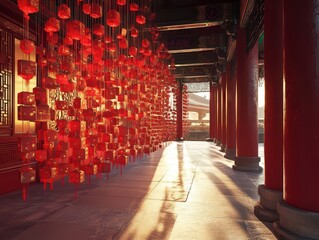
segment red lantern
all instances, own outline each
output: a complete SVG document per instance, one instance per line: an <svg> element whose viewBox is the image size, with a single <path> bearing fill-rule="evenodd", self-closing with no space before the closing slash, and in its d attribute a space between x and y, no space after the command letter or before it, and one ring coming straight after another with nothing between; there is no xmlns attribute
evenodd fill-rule
<svg viewBox="0 0 319 240"><path fill-rule="evenodd" d="M132 47L129 48L128 53L130 56L136 56L137 54L137 48L132 46Z"/></svg>
<svg viewBox="0 0 319 240"><path fill-rule="evenodd" d="M87 157L87 153L85 149L81 148L78 149L77 148L75 152L74 150L72 156L75 161L82 161L86 159Z"/></svg>
<svg viewBox="0 0 319 240"><path fill-rule="evenodd" d="M152 55L152 50L149 48L145 48L143 54L144 56L148 57Z"/></svg>
<svg viewBox="0 0 319 240"><path fill-rule="evenodd" d="M53 189L53 181L57 178L58 174L58 169L55 167L46 167L41 169L39 174L40 178L40 182L43 182L44 184L44 191L46 188L46 183L49 182L51 190Z"/></svg>
<svg viewBox="0 0 319 240"><path fill-rule="evenodd" d="M28 106L18 106L18 120L25 120L32 121L36 121L36 107Z"/></svg>
<svg viewBox="0 0 319 240"><path fill-rule="evenodd" d="M53 17L49 18L45 24L44 29L46 32L50 33L54 32L58 32L60 29L60 24L59 20Z"/></svg>
<svg viewBox="0 0 319 240"><path fill-rule="evenodd" d="M69 179L70 183L77 184L84 182L85 179L84 172L80 170L76 169L74 169L74 170L70 172L69 177Z"/></svg>
<svg viewBox="0 0 319 240"><path fill-rule="evenodd" d="M46 53L46 48L45 48L42 46L37 46L36 49L36 54L41 55L45 55Z"/></svg>
<svg viewBox="0 0 319 240"><path fill-rule="evenodd" d="M79 132L81 128L80 126L81 124L79 120L71 120L69 123L69 127L70 131L75 132Z"/></svg>
<svg viewBox="0 0 319 240"><path fill-rule="evenodd" d="M105 32L105 29L103 25L101 24L95 24L93 27L93 33L97 36L103 36Z"/></svg>
<svg viewBox="0 0 319 240"><path fill-rule="evenodd" d="M136 38L138 37L138 30L134 27L132 27L130 31L131 31L131 37Z"/></svg>
<svg viewBox="0 0 319 240"><path fill-rule="evenodd" d="M18 5L19 9L27 15L27 14L34 13L39 11L39 0L18 0Z"/></svg>
<svg viewBox="0 0 319 240"><path fill-rule="evenodd" d="M34 136L23 136L18 138L18 150L21 152L35 151L36 150L37 138Z"/></svg>
<svg viewBox="0 0 319 240"><path fill-rule="evenodd" d="M103 173L107 173L107 174L111 172L111 162L109 161L102 161L101 164L101 172Z"/></svg>
<svg viewBox="0 0 319 240"><path fill-rule="evenodd" d="M24 161L28 162L35 159L35 151L31 151L27 152L24 152L20 154L21 159Z"/></svg>
<svg viewBox="0 0 319 240"><path fill-rule="evenodd" d="M69 93L73 92L75 88L75 84L71 82L66 83L68 84L61 84L60 87L60 91L62 92Z"/></svg>
<svg viewBox="0 0 319 240"><path fill-rule="evenodd" d="M47 142L53 142L57 140L57 132L55 130L47 129L49 130L44 130L44 141Z"/></svg>
<svg viewBox="0 0 319 240"><path fill-rule="evenodd" d="M86 14L90 14L91 12L91 4L85 3L84 5L83 3L82 10L85 15Z"/></svg>
<svg viewBox="0 0 319 240"><path fill-rule="evenodd" d="M55 102L56 110L67 110L68 108L68 102L66 101L56 100Z"/></svg>
<svg viewBox="0 0 319 240"><path fill-rule="evenodd" d="M91 34L89 34L85 35L81 40L81 44L84 46L89 47L92 45L92 41Z"/></svg>
<svg viewBox="0 0 319 240"><path fill-rule="evenodd" d="M93 164L88 164L87 166L86 164L83 168L86 175L96 175L97 173L97 169L98 171L97 165Z"/></svg>
<svg viewBox="0 0 319 240"><path fill-rule="evenodd" d="M47 41L52 44L55 45L58 43L59 38L57 34L53 33L53 35L50 31L50 33L47 33Z"/></svg>
<svg viewBox="0 0 319 240"><path fill-rule="evenodd" d="M20 41L20 48L25 54L29 54L33 52L35 47L34 42L27 39L24 39Z"/></svg>
<svg viewBox="0 0 319 240"><path fill-rule="evenodd" d="M122 38L120 39L119 40L119 48L122 49L126 49L128 47L128 43L127 39L123 38Z"/></svg>
<svg viewBox="0 0 319 240"><path fill-rule="evenodd" d="M36 178L36 173L34 169L30 167L22 167L20 171L20 181L23 185L23 200L26 200L27 192L27 185L32 182L35 182Z"/></svg>
<svg viewBox="0 0 319 240"><path fill-rule="evenodd" d="M119 135L124 136L126 136L128 133L128 128L123 126L120 126L118 127L119 131Z"/></svg>
<svg viewBox="0 0 319 240"><path fill-rule="evenodd" d="M106 143L105 142L101 142L97 144L97 151L105 152L106 150Z"/></svg>
<svg viewBox="0 0 319 240"><path fill-rule="evenodd" d="M59 86L56 81L57 80L49 77L45 77L43 81L44 81L43 86L48 89L55 89Z"/></svg>
<svg viewBox="0 0 319 240"><path fill-rule="evenodd" d="M128 159L127 156L121 155L119 156L118 157L118 163L123 166L124 166L128 163Z"/></svg>
<svg viewBox="0 0 319 240"><path fill-rule="evenodd" d="M66 35L72 39L77 40L81 40L85 35L85 25L81 22L77 20L72 20L74 21L67 22L66 27Z"/></svg>
<svg viewBox="0 0 319 240"><path fill-rule="evenodd" d="M62 84L68 84L68 81L69 79L67 74L58 74L57 73L56 78L57 83Z"/></svg>
<svg viewBox="0 0 319 240"><path fill-rule="evenodd" d="M113 138L112 134L108 133L104 133L102 136L103 143L104 142L109 142L109 143L113 142Z"/></svg>
<svg viewBox="0 0 319 240"><path fill-rule="evenodd" d="M38 104L36 110L37 110L36 114L37 112L36 121L39 122L45 122L50 121L50 109L48 105Z"/></svg>
<svg viewBox="0 0 319 240"><path fill-rule="evenodd" d="M35 100L38 102L46 104L47 102L47 90L46 88L36 87L34 89L33 87L33 92L35 96Z"/></svg>
<svg viewBox="0 0 319 240"><path fill-rule="evenodd" d="M63 43L66 45L73 45L73 39L67 36L63 39Z"/></svg>
<svg viewBox="0 0 319 240"><path fill-rule="evenodd" d="M109 10L107 14L107 18L106 22L108 26L112 27L116 27L120 25L121 22L120 17L120 13L115 10Z"/></svg>
<svg viewBox="0 0 319 240"><path fill-rule="evenodd" d="M126 0L117 0L117 4L121 6L122 6L126 5Z"/></svg>
<svg viewBox="0 0 319 240"><path fill-rule="evenodd" d="M36 161L41 162L45 161L46 159L47 161L47 150L38 150L36 151L36 155L35 157Z"/></svg>
<svg viewBox="0 0 319 240"><path fill-rule="evenodd" d="M130 6L130 11L135 12L139 10L139 5L135 3L131 3Z"/></svg>
<svg viewBox="0 0 319 240"><path fill-rule="evenodd" d="M95 146L93 145L87 145L86 148L88 153L88 157L91 158L95 156L95 151L96 153L95 148Z"/></svg>
<svg viewBox="0 0 319 240"><path fill-rule="evenodd" d="M136 149L130 149L130 155L132 156L136 156L137 154L137 153Z"/></svg>
<svg viewBox="0 0 319 240"><path fill-rule="evenodd" d="M90 97L96 96L97 93L95 88L90 88L92 89L86 89L85 94L88 96L92 96Z"/></svg>
<svg viewBox="0 0 319 240"><path fill-rule="evenodd" d="M31 151L27 152L24 152L20 154L21 159L24 161L28 162L35 159L35 151Z"/></svg>
<svg viewBox="0 0 319 240"><path fill-rule="evenodd" d="M89 135L86 139L86 144L89 145L97 145L98 141L98 136L94 135Z"/></svg>
<svg viewBox="0 0 319 240"><path fill-rule="evenodd" d="M116 50L116 44L113 42L111 42L108 46L109 51L111 52L115 52Z"/></svg>
<svg viewBox="0 0 319 240"><path fill-rule="evenodd" d="M62 175L63 178L67 173L68 175L69 169L68 163L59 163L58 166L58 171L60 175Z"/></svg>
<svg viewBox="0 0 319 240"><path fill-rule="evenodd" d="M66 56L70 55L70 50L67 46L63 45L60 45L58 49L58 55Z"/></svg>
<svg viewBox="0 0 319 240"><path fill-rule="evenodd" d="M107 43L111 43L112 41L112 37L107 35L104 37L104 41Z"/></svg>
<svg viewBox="0 0 319 240"><path fill-rule="evenodd" d="M102 44L100 40L94 40L92 48L92 53L93 57L97 59L101 59L103 55L104 51L103 46L102 48Z"/></svg>
<svg viewBox="0 0 319 240"><path fill-rule="evenodd" d="M78 97L76 97L73 101L73 107L76 109L81 109L82 107L82 103L83 105L82 100L82 99Z"/></svg>
<svg viewBox="0 0 319 240"><path fill-rule="evenodd" d="M145 24L146 22L146 18L142 15L137 15L136 18L136 22L141 25Z"/></svg>
<svg viewBox="0 0 319 240"><path fill-rule="evenodd" d="M58 119L56 122L59 130L62 129L66 128L68 123L68 121L64 119Z"/></svg>
<svg viewBox="0 0 319 240"><path fill-rule="evenodd" d="M48 63L46 58L42 56L39 56L38 59L37 64L38 62L38 65L42 67L47 66Z"/></svg>
<svg viewBox="0 0 319 240"><path fill-rule="evenodd" d="M98 18L102 17L102 7L97 3L92 3L91 5L91 9L90 16L93 18Z"/></svg>
<svg viewBox="0 0 319 240"><path fill-rule="evenodd" d="M62 19L69 19L71 15L70 12L70 8L65 4L61 4L58 8L58 17Z"/></svg>
<svg viewBox="0 0 319 240"><path fill-rule="evenodd" d="M19 93L18 94L18 104L30 105L34 105L35 103L35 95L33 93L29 92L21 92Z"/></svg>
<svg viewBox="0 0 319 240"><path fill-rule="evenodd" d="M150 43L148 39L143 39L142 41L142 45L144 48L148 48L150 45Z"/></svg>
<svg viewBox="0 0 319 240"><path fill-rule="evenodd" d="M24 60L18 60L18 75L21 77L26 80L30 80L32 78L36 75L36 63L32 61Z"/></svg>
<svg viewBox="0 0 319 240"><path fill-rule="evenodd" d="M107 161L112 161L114 158L114 151L112 150L108 150L107 152L106 150L104 156Z"/></svg>

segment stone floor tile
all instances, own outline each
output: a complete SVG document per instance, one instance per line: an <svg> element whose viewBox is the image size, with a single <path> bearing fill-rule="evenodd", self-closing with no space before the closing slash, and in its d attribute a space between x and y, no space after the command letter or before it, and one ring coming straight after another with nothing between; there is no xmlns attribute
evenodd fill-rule
<svg viewBox="0 0 319 240"><path fill-rule="evenodd" d="M186 239L199 240L207 239L218 240L238 239L242 240L251 239L248 233L245 225L243 221L239 220L232 220L210 217L212 218L206 218L198 217L186 218L180 215L179 215L174 226L174 228L170 236L170 240L182 240Z"/></svg>

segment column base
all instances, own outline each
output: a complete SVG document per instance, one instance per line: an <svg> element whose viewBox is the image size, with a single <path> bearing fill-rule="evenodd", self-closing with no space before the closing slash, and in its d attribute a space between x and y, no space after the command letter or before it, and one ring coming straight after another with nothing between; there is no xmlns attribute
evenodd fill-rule
<svg viewBox="0 0 319 240"><path fill-rule="evenodd" d="M277 210L279 214L279 220L273 224L274 229L281 239L306 240L310 240L319 239L319 213L306 211L292 207L281 199L277 204Z"/></svg>
<svg viewBox="0 0 319 240"><path fill-rule="evenodd" d="M225 152L226 148L226 145L222 144L219 146L221 147L220 151L223 152Z"/></svg>
<svg viewBox="0 0 319 240"><path fill-rule="evenodd" d="M282 191L278 191L267 188L265 185L259 185L258 188L258 193L260 197L260 202L257 203L254 208L254 212L258 219L265 222L274 222L278 220L279 219L279 215L277 211L277 201L283 200L282 199Z"/></svg>
<svg viewBox="0 0 319 240"><path fill-rule="evenodd" d="M215 139L213 138L206 138L205 140L208 142L215 142Z"/></svg>
<svg viewBox="0 0 319 240"><path fill-rule="evenodd" d="M176 138L175 141L184 141L184 138Z"/></svg>
<svg viewBox="0 0 319 240"><path fill-rule="evenodd" d="M237 157L236 155L235 160L235 162L233 166L233 170L239 171L256 172L261 172L264 170L259 166L260 158L258 157Z"/></svg>
<svg viewBox="0 0 319 240"><path fill-rule="evenodd" d="M226 148L226 151L224 157L231 160L235 160L236 153L236 149L232 149Z"/></svg>

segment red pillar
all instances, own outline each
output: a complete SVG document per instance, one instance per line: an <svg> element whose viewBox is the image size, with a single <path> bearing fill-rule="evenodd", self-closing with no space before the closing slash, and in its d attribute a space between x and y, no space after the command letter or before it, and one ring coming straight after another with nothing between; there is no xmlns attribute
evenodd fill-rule
<svg viewBox="0 0 319 240"><path fill-rule="evenodd" d="M225 156L226 158L234 160L236 153L236 114L235 101L236 93L235 95L236 86L235 73L235 69L232 69L232 62L228 62L226 68L226 105L227 103L226 112L226 122L227 120L226 129L226 135L227 133L226 142L226 152Z"/></svg>
<svg viewBox="0 0 319 240"><path fill-rule="evenodd" d="M277 205L277 201L282 199L283 179L283 114L283 39L283 1L279 0L275 2L272 0L265 0L264 29L265 38L264 39L264 50L265 90L265 124L264 147L265 171L265 185L258 186L258 192L260 196L260 201L255 207L255 213L258 218L264 221L274 222L278 220Z"/></svg>
<svg viewBox="0 0 319 240"><path fill-rule="evenodd" d="M212 82L210 82L210 135L208 141L214 141L216 133L215 127L216 123L216 109L215 105L217 104L215 98L216 91L216 87L214 87Z"/></svg>
<svg viewBox="0 0 319 240"><path fill-rule="evenodd" d="M319 177L318 171L319 167L319 109L318 105L319 101L319 40L318 1L307 1L291 0L289 1L284 1L284 46L284 120L284 158L283 162L284 174L284 201L278 202L278 210L280 217L279 223L274 225L277 232L285 237L290 233L290 239L293 233L301 239L319 239L319 193L318 189Z"/></svg>
<svg viewBox="0 0 319 240"><path fill-rule="evenodd" d="M226 138L227 140L226 131L226 73L224 73L226 72L222 73L221 82L221 151L224 152L225 152L226 146Z"/></svg>
<svg viewBox="0 0 319 240"><path fill-rule="evenodd" d="M179 82L178 85L178 90L176 102L177 118L177 139L175 140L179 140L179 141L183 139L183 93L182 95L183 86L181 82Z"/></svg>
<svg viewBox="0 0 319 240"><path fill-rule="evenodd" d="M218 87L216 86L214 86L213 96L214 106L213 104L214 108L214 113L215 113L213 117L214 121L214 136L213 134L214 138L214 142L217 143L217 138L218 126L217 122L218 124Z"/></svg>
<svg viewBox="0 0 319 240"><path fill-rule="evenodd" d="M219 83L217 91L217 139L216 143L219 147L221 144L221 105L222 107L221 102L221 87Z"/></svg>
<svg viewBox="0 0 319 240"><path fill-rule="evenodd" d="M246 171L255 171L259 172L261 169L259 165L260 158L258 156L258 120L257 115L258 93L258 44L255 44L247 53L246 42L246 34L245 30L238 27L237 38L237 109L236 150L235 164L233 166L233 170Z"/></svg>

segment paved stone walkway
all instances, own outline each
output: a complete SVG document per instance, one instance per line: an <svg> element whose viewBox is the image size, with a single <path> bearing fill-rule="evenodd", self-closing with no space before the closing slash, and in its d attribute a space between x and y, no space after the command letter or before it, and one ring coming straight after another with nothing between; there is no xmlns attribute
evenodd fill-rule
<svg viewBox="0 0 319 240"><path fill-rule="evenodd" d="M149 157L130 164L124 169L122 177L115 168L108 180L92 178L91 184L85 183L79 186L78 198L74 199L74 185L55 183L53 192L49 190L43 191L43 184L33 184L30 188L28 199L25 203L21 198L21 192L16 192L0 196L0 239L35 240L100 240L104 239L137 240L169 239L176 240L237 239L250 239L267 240L276 239L270 230L271 226L261 222L253 215L253 206L258 199L257 186L263 182L263 174L236 172L231 169L232 161L225 159L216 144L205 142L173 142L163 149L152 153Z"/></svg>

